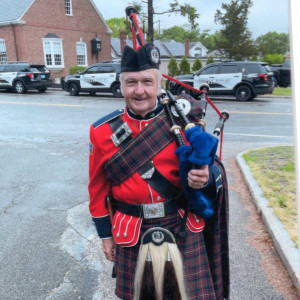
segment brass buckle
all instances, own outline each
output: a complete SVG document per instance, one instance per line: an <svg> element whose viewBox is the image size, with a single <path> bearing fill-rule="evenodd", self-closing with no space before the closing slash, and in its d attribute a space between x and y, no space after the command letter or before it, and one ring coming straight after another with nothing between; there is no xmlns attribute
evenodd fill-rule
<svg viewBox="0 0 300 300"><path fill-rule="evenodd" d="M143 214L145 219L160 218L164 217L165 215L165 211L163 202L160 203L146 204L141 205L143 206Z"/></svg>

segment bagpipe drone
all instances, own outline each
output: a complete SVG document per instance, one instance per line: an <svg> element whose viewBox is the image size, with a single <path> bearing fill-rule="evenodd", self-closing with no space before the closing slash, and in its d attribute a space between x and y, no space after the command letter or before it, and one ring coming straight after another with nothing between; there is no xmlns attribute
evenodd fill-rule
<svg viewBox="0 0 300 300"><path fill-rule="evenodd" d="M185 225L188 216L188 212L192 209L201 217L205 220L209 219L214 213L214 208L212 202L204 195L200 189L194 189L190 188L187 182L188 172L192 169L200 168L203 165L213 166L219 141L218 137L220 136L220 152L219 157L221 160L222 154L223 132L225 122L229 117L229 113L225 111L220 112L208 96L209 88L209 84L202 84L199 89L194 88L167 75L161 75L168 80L175 82L192 91L199 94L200 100L196 100L188 95L183 95L176 99L168 89L163 94L161 101L170 123L170 130L173 135L178 147L175 153L179 159L179 172L183 190L187 200L185 211L179 231L176 237L169 231L163 228L154 228L145 232L141 239L141 243L135 277L135 300L141 300L154 299L159 300L174 299L183 300L188 298L185 290L181 255L176 244L176 239L185 238ZM143 34L138 24L137 18L133 6L128 6L125 11L131 22L132 26L133 47L135 51L144 44ZM208 102L220 117L213 131L213 135L206 132L204 118L206 114L207 104ZM198 106L198 111L199 119L190 121L186 115L185 109L189 110L192 106ZM185 128L183 137L181 128Z"/></svg>

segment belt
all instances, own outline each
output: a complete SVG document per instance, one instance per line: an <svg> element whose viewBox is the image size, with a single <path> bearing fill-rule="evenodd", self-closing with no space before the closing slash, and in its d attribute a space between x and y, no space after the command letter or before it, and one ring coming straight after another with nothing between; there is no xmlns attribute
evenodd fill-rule
<svg viewBox="0 0 300 300"><path fill-rule="evenodd" d="M146 219L156 218L160 218L165 216L166 215L176 212L179 208L173 201L166 201L157 203L149 204L130 204L113 199L113 205L114 209L115 209L125 214L126 214L137 217L142 217Z"/></svg>

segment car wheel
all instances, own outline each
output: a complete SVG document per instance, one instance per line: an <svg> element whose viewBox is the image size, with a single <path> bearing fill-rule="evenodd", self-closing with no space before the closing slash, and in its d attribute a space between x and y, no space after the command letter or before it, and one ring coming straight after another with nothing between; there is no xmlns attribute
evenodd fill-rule
<svg viewBox="0 0 300 300"><path fill-rule="evenodd" d="M278 80L275 76L274 81L274 87L277 87L278 85Z"/></svg>
<svg viewBox="0 0 300 300"><path fill-rule="evenodd" d="M24 83L20 81L16 81L14 85L14 87L17 93L22 94L26 92L26 89L24 84L22 84Z"/></svg>
<svg viewBox="0 0 300 300"><path fill-rule="evenodd" d="M236 89L235 96L238 101L247 101L251 99L252 95L251 89L247 86L245 85L241 85L243 86L240 86Z"/></svg>
<svg viewBox="0 0 300 300"><path fill-rule="evenodd" d="M71 96L77 96L79 93L79 89L77 84L75 83L71 83L70 82L69 87L68 89Z"/></svg>
<svg viewBox="0 0 300 300"><path fill-rule="evenodd" d="M45 87L40 87L42 88L38 88L38 90L41 94L42 93L46 92L47 88Z"/></svg>
<svg viewBox="0 0 300 300"><path fill-rule="evenodd" d="M122 93L121 92L120 84L118 83L119 84L115 84L112 88L112 90L111 90L114 96L114 97L118 98L123 97Z"/></svg>
<svg viewBox="0 0 300 300"><path fill-rule="evenodd" d="M191 90L190 90L186 88L181 85L177 88L176 93L178 96L182 94L183 93L191 95L189 94L191 94Z"/></svg>

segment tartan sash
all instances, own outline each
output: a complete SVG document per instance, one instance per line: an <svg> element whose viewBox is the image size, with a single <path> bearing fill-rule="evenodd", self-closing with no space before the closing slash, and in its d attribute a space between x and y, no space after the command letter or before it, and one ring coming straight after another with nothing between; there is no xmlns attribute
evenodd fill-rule
<svg viewBox="0 0 300 300"><path fill-rule="evenodd" d="M151 158L153 157L163 149L173 140L173 136L170 131L170 126L165 112L163 112L159 115L134 138L130 141L126 147L122 148L113 155L108 161L105 166L106 179L114 185L119 185L148 163Z"/></svg>

